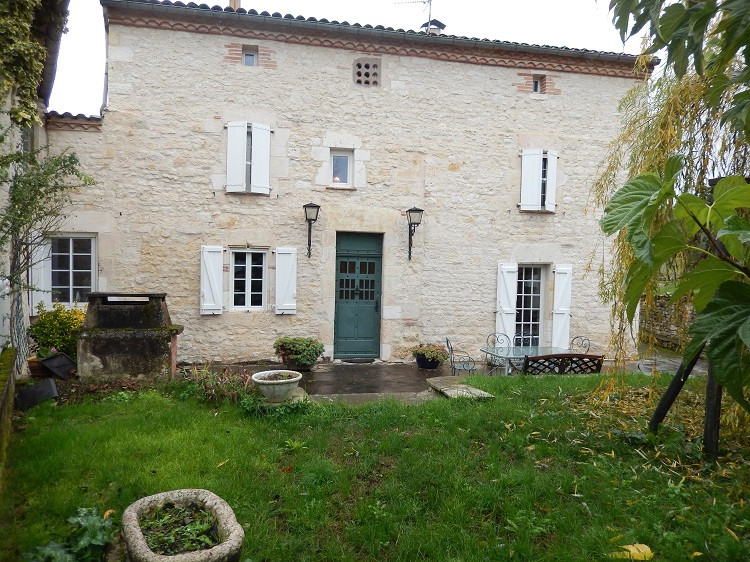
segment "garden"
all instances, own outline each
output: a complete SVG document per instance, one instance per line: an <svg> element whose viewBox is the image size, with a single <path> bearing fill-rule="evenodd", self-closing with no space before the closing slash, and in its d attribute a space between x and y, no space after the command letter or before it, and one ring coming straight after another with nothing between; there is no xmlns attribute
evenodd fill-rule
<svg viewBox="0 0 750 562"><path fill-rule="evenodd" d="M702 380L690 380L657 436L645 432L647 418L668 382L666 377L635 375L568 377L471 377L468 383L496 395L495 401L437 400L410 406L387 400L356 406L301 403L270 407L255 394L244 375L193 368L177 382L157 386L63 383L60 401L40 404L16 419L0 503L0 552L8 560L96 559L106 547L122 554L122 543L116 538L125 508L144 496L182 488L209 489L229 503L245 533L242 560L421 559L505 559L564 560L638 556L660 560L690 559L741 560L750 559L750 448L739 409L727 408L723 422L721 455L715 464L701 461ZM67 552L84 545L73 558L53 558L50 551Z"/></svg>

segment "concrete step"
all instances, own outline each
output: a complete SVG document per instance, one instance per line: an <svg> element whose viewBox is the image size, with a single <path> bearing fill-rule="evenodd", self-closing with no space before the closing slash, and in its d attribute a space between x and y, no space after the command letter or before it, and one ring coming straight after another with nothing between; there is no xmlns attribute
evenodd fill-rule
<svg viewBox="0 0 750 562"><path fill-rule="evenodd" d="M430 386L435 391L449 398L467 398L480 400L483 399L494 399L494 396L481 390L458 382L458 378L450 376L444 377L437 377L425 379Z"/></svg>

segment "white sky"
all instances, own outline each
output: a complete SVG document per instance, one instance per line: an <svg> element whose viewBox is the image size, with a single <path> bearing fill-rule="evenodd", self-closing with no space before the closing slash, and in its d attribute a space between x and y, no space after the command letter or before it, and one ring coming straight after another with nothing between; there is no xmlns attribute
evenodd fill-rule
<svg viewBox="0 0 750 562"><path fill-rule="evenodd" d="M447 34L536 44L638 54L641 40L633 38L623 47L608 12L609 0L432 0L432 17L445 24ZM102 10L98 0L70 0L68 30L62 39L55 82L48 109L55 111L98 115L103 97L103 81L105 65L105 38ZM419 0L242 0L242 8L325 19L416 30L429 19L427 4ZM228 0L194 0L197 4L228 5Z"/></svg>

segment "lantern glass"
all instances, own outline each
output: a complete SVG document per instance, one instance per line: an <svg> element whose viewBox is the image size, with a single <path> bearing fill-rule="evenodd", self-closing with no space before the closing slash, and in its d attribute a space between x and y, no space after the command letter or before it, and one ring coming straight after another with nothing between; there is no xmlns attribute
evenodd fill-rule
<svg viewBox="0 0 750 562"><path fill-rule="evenodd" d="M414 207L406 211L409 224L412 225L419 225L421 222L424 210Z"/></svg>
<svg viewBox="0 0 750 562"><path fill-rule="evenodd" d="M316 204L312 203L308 203L303 206L305 213L305 217L308 222L313 222L317 221L320 206Z"/></svg>

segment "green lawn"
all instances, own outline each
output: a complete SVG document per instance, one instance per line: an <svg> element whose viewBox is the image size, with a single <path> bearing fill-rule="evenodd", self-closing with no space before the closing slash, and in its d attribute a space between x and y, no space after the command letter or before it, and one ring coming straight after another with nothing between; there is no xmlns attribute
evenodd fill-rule
<svg viewBox="0 0 750 562"><path fill-rule="evenodd" d="M621 545L643 543L652 548L655 560L685 560L698 551L702 560L750 560L750 450L723 438L725 454L716 466L701 465L699 444L693 438L700 424L700 381L690 381L681 406L656 440L641 433L659 392L649 395L650 378L630 374L606 391L597 389L604 377L473 377L471 383L499 397L494 401L436 400L416 406L386 401L355 407L339 405L317 406L276 419L244 417L234 404L215 408L164 390L114 394L67 405L42 404L26 413L16 425L0 502L0 557L15 561L24 551L64 536L67 518L79 507L98 506L100 513L113 508L116 524L126 506L142 496L178 488L207 488L227 500L246 530L244 560L472 560L493 559L569 560L602 559Z"/></svg>

